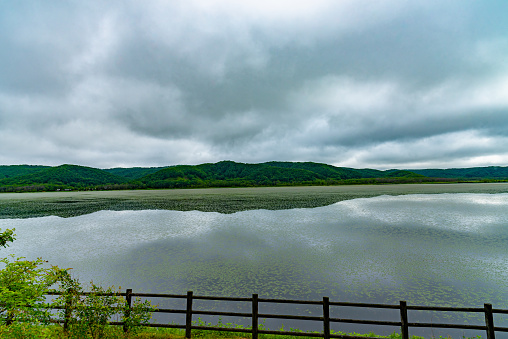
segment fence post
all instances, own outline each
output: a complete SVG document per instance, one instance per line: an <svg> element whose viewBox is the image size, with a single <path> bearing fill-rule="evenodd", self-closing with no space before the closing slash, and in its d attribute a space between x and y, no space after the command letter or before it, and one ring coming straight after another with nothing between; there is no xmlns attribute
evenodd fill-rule
<svg viewBox="0 0 508 339"><path fill-rule="evenodd" d="M192 304L193 292L188 290L187 294L187 298L186 317L186 327L185 338L191 338L191 334L192 316Z"/></svg>
<svg viewBox="0 0 508 339"><path fill-rule="evenodd" d="M485 303L484 306L485 317L486 325L487 339L495 339L494 323L493 316L492 308L492 304L489 304Z"/></svg>
<svg viewBox="0 0 508 339"><path fill-rule="evenodd" d="M409 339L408 320L407 308L407 304L406 301L400 301L400 305L401 325L401 334L403 339Z"/></svg>
<svg viewBox="0 0 508 339"><path fill-rule="evenodd" d="M128 333L129 327L127 324L127 322L131 319L129 319L131 315L132 299L132 289L126 289L126 308L124 311L124 319L123 330L126 334L127 331Z"/></svg>
<svg viewBox="0 0 508 339"><path fill-rule="evenodd" d="M258 339L258 294L253 294L252 297L252 339Z"/></svg>
<svg viewBox="0 0 508 339"><path fill-rule="evenodd" d="M69 324L72 314L72 304L75 292L77 291L72 288L67 289L67 294L65 298L65 303L64 320L64 324L63 329L64 333L68 333L69 328Z"/></svg>
<svg viewBox="0 0 508 339"><path fill-rule="evenodd" d="M329 339L330 337L330 324L329 305L329 298L327 297L323 297L323 333L324 339Z"/></svg>

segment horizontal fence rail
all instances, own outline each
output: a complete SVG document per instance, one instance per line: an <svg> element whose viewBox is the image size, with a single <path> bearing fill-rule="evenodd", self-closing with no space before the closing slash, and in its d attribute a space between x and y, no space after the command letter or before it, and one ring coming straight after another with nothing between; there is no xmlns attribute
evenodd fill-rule
<svg viewBox="0 0 508 339"><path fill-rule="evenodd" d="M140 326L185 329L185 338L191 338L192 330L204 330L230 332L250 333L253 339L257 339L259 334L266 334L300 336L326 338L363 338L361 337L336 334L331 332L329 323L350 323L368 325L384 325L400 327L402 339L409 339L409 328L444 328L478 330L485 331L487 339L495 339L495 332L508 332L508 327L498 327L494 326L493 314L508 314L508 309L494 309L491 304L484 304L484 308L444 307L414 306L402 301L397 305L342 302L330 302L328 296L319 301L259 298L257 294L253 294L251 298L246 298L203 296L195 296L191 290L186 295L143 293L133 293L131 289L127 289L125 293L105 293L93 295L113 296L112 295L125 297L128 307L132 307L132 297L153 298L186 299L186 309L166 309L160 308L150 311L154 313L185 314L185 325L154 323L144 324ZM477 313L483 313L485 317L485 325L448 324L408 322L408 310L454 312ZM387 321L354 319L330 318L330 310L332 306L390 309L400 310L400 321ZM264 319L280 319L318 321L322 323L323 332L309 332L279 331L259 329L259 318ZM260 303L267 303L307 305L322 305L322 316L311 316L276 314L265 314L258 311ZM192 315L203 315L226 316L245 318L251 318L251 328L235 328L193 325ZM251 303L252 311L248 313L242 312L232 312L197 310L193 309L193 300L248 302ZM59 319L53 321L61 323L66 327L67 319ZM49 292L44 295L63 295L63 292ZM108 322L112 325L124 325L124 322ZM54 306L50 309L65 309L65 306L56 307ZM90 292L79 293L84 296L91 294Z"/></svg>

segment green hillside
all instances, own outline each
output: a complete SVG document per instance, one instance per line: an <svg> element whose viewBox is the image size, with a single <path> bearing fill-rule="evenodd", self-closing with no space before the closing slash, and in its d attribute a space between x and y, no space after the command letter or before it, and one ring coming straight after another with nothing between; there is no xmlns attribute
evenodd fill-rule
<svg viewBox="0 0 508 339"><path fill-rule="evenodd" d="M0 180L0 187L4 188L13 187L27 187L36 190L52 190L60 188L75 188L77 189L91 187L98 185L113 184L119 184L127 182L127 179L114 175L99 169L81 166L65 164L60 166L45 168L34 173L22 175L11 178L5 178Z"/></svg>
<svg viewBox="0 0 508 339"><path fill-rule="evenodd" d="M0 179L17 177L37 172L44 169L48 168L51 166L28 165L0 165Z"/></svg>
<svg viewBox="0 0 508 339"><path fill-rule="evenodd" d="M403 170L392 169L392 170L383 171L384 175L383 177L390 178L423 178L427 176L420 174L413 171Z"/></svg>
<svg viewBox="0 0 508 339"><path fill-rule="evenodd" d="M432 169L410 170L416 173L429 177L451 178L468 179L508 179L508 167L491 166L489 167L458 168L444 169Z"/></svg>
<svg viewBox="0 0 508 339"><path fill-rule="evenodd" d="M106 172L131 180L139 179L143 177L156 172L167 167L134 167L132 168L116 168L104 169Z"/></svg>
<svg viewBox="0 0 508 339"><path fill-rule="evenodd" d="M478 167L474 168L407 170L392 169L383 171L374 169L356 169L311 162L280 162L274 161L257 164L249 164L230 161L223 161L216 163L209 163L197 165L185 165L143 168L142 167L101 169L74 165L63 165L54 167L22 165L8 166L0 166L0 192L37 191L52 191L60 189L127 189L233 187L311 185L374 184L436 182L479 181L508 180L508 167Z"/></svg>
<svg viewBox="0 0 508 339"><path fill-rule="evenodd" d="M351 179L367 177L363 175L357 170L349 168L337 167L330 165L318 163L308 162L274 162L276 161L264 163L270 166L277 167L293 169L300 169L309 171L320 175L322 179L335 179L339 180L344 179Z"/></svg>
<svg viewBox="0 0 508 339"><path fill-rule="evenodd" d="M295 169L304 169L313 172L322 176L322 179L331 179L342 180L349 179L382 178L405 178L412 177L414 178L426 176L406 170L398 170L394 169L385 171L370 169L357 169L342 167L337 167L330 165L320 163L306 162L268 162L264 163L271 166Z"/></svg>
<svg viewBox="0 0 508 339"><path fill-rule="evenodd" d="M139 179L139 183L145 187L156 188L180 188L203 187L237 187L260 186L303 185L325 185L375 183L420 182L424 176L409 171L397 170L384 171L370 170L357 170L349 168L336 167L331 165L308 162L270 162L258 164L247 164L228 161L223 161L212 164L203 164L194 166L184 165L168 167Z"/></svg>
<svg viewBox="0 0 508 339"><path fill-rule="evenodd" d="M291 184L299 183L304 184L325 178L317 173L302 169L294 169L271 166L264 164L250 164L238 163L230 161L224 161L212 164L203 164L194 166L184 165L169 167L144 177L138 181L149 187L158 188L187 187L224 187L247 186L263 186Z"/></svg>

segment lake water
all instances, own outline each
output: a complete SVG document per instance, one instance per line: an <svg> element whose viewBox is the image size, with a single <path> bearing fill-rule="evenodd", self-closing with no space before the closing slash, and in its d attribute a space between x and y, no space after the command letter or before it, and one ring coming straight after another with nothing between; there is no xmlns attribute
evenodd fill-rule
<svg viewBox="0 0 508 339"><path fill-rule="evenodd" d="M331 301L367 302L396 304L404 299L411 305L483 307L483 303L492 303L495 308L508 308L508 194L415 194L395 196L386 195L342 201L324 207L277 210L250 210L227 214L215 212L157 210L123 211L101 211L69 218L52 216L22 219L0 219L0 229L16 227L17 240L7 249L2 249L2 254L13 253L31 258L42 257L55 265L72 268L73 275L84 282L92 280L97 283L131 288L136 292L185 293L190 289L197 295L232 296L247 297L256 292L262 297L318 300L327 295ZM335 324L332 329L364 332L391 333L398 328L377 328ZM413 313L418 320L439 322L441 315ZM411 334L461 334L465 331L444 331L423 332L412 328ZM383 312L372 312L372 317L397 321L398 312L385 316ZM366 315L365 311L357 309L338 316L345 318ZM496 316L496 325L508 326L508 316ZM459 319L462 322L482 324L483 317ZM293 327L320 330L310 325L299 323ZM268 328L277 327L276 322L267 322ZM497 338L507 337L502 333L496 333ZM484 336L483 332L470 332Z"/></svg>

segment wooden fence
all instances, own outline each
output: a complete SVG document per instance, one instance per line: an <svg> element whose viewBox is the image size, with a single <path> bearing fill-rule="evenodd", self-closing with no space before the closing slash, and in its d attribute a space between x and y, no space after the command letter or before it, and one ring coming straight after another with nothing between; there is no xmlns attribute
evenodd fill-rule
<svg viewBox="0 0 508 339"><path fill-rule="evenodd" d="M326 338L361 338L359 337L335 334L330 331L330 323L349 323L379 326L380 325L400 327L402 338L409 339L409 328L413 327L426 328L440 328L478 330L485 331L488 339L495 339L495 332L508 332L508 327L495 327L493 314L508 314L508 309L493 309L491 304L484 304L484 308L435 307L407 305L406 301L402 301L397 305L342 302L334 302L325 297L319 301L307 301L299 300L259 298L257 294L253 294L251 298L218 297L208 296L195 296L191 290L185 295L144 293L133 293L131 289L127 289L125 293L108 294L124 296L129 307L131 307L133 297L154 298L186 299L186 309L167 309L159 308L153 311L159 313L185 314L185 325L153 323L143 325L143 326L185 329L185 338L191 338L192 330L206 330L250 333L253 339L257 339L259 334L266 334L300 336ZM408 310L478 313L483 313L485 317L485 325L448 324L432 323L408 322ZM398 309L400 313L400 321L387 321L335 318L330 317L330 309L334 306L385 309ZM264 319L283 319L317 321L322 323L323 331L319 333L286 331L278 331L259 329L259 318ZM263 314L258 311L260 303L268 303L310 305L322 305L323 316L306 316L275 314ZM232 317L251 318L251 328L234 328L193 325L192 319L193 315L231 316ZM236 312L228 312L197 310L193 309L193 300L227 301L246 302L251 303L252 311L248 313ZM113 325L125 325L121 322L109 322ZM45 295L60 295L63 293L52 292ZM66 325L65 319L58 321Z"/></svg>

